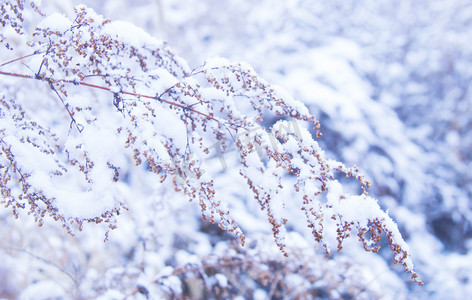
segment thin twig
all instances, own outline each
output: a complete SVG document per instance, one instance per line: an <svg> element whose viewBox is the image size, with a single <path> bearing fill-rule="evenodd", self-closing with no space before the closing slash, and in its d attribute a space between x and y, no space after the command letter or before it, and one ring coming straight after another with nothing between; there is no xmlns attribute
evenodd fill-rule
<svg viewBox="0 0 472 300"><path fill-rule="evenodd" d="M50 87L55 93L58 97L62 103L64 107L68 113L71 119L71 122L70 127L72 127L72 124L75 124L77 129L79 133L82 132L83 128L83 125L82 127L78 126L81 125L77 123L73 115L68 106L63 99L57 90L54 86L54 83L50 80L48 80L49 85Z"/></svg>
<svg viewBox="0 0 472 300"><path fill-rule="evenodd" d="M0 67L2 67L11 63L27 58L41 53L40 51L36 51L31 54L25 55L21 57L16 58L14 59L1 64L0 63Z"/></svg>
<svg viewBox="0 0 472 300"><path fill-rule="evenodd" d="M7 251L12 251L21 252L26 254L36 259L54 267L69 277L73 282L76 286L78 283L77 278L73 276L63 268L61 267L55 263L42 257L36 255L32 253L27 250L19 248L11 247L0 246L0 248L1 248Z"/></svg>

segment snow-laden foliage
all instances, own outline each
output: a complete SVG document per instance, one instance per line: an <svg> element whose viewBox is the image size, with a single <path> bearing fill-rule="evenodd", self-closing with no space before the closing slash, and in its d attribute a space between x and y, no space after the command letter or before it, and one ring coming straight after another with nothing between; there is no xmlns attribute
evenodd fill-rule
<svg viewBox="0 0 472 300"><path fill-rule="evenodd" d="M205 217L246 238L249 245L253 236L261 244L246 256L245 262L267 254L265 234L272 232L279 247L289 254L282 274L295 274L292 235L295 231L318 240L332 253L333 268L314 266L327 272L312 281L287 281L286 294L298 285L305 295L322 298L350 296L384 297L396 290L401 298L407 288L379 257L364 260L356 247L378 250L374 243L386 244L378 227L403 248L396 226L384 221L390 219L369 196L373 196L395 217L428 286L413 297L458 297L467 291L470 239L470 133L470 83L470 25L470 5L465 1L405 1L400 4L393 1L258 1L160 1L129 5L128 1L87 1L108 17L129 20L169 40L169 47L127 23L107 21L84 7L82 19L64 1L43 1L46 20L27 1L15 11L16 2L5 2L1 34L0 71L11 75L2 76L2 130L2 172L9 180L4 193L14 196L4 201L22 220L16 223L1 219L10 228L28 227L22 207L44 225L42 232L68 238L50 229L48 214L61 221L72 231L84 221L107 222L116 230L109 232L110 243L119 232L133 232L131 240L117 242L113 257L99 258L107 266L95 271L94 261L80 260L78 274L88 274L81 280L60 281L62 288L36 274L24 295L47 290L52 293L76 289L86 298L101 295L124 297L127 293L155 295L157 285L165 286L169 295L191 295L192 286L205 286L208 297L219 297L209 292L221 288L232 296L231 289L244 275L230 278L231 268L215 271L212 266L224 264L225 254L217 249L213 241L225 235L193 223L200 217L177 209L177 188L199 205ZM40 254L62 250L70 258L58 257L61 267L74 277L76 252L89 256L92 251L53 243L48 249L36 240L27 245L12 237L11 247L36 249ZM328 289L327 277L335 278L345 270L339 259L346 258L363 276L349 278L354 285ZM281 286L241 280L239 287L250 286L248 297L266 297L282 290ZM295 121L288 111L259 98L264 89L309 120ZM212 56L246 61L270 82L280 84L306 105L308 111L278 88L262 80L247 64L233 64ZM368 196L361 191L367 183L354 168L348 168L326 157L360 166L372 183ZM9 259L14 262L35 259L27 253L10 249ZM14 280L4 277L6 298L19 293ZM103 238L87 236L96 228L82 224L87 230L81 234L83 244ZM363 243L354 244L347 234L355 235L369 227ZM164 263L177 275L162 285ZM143 240L143 264L127 250L138 249ZM214 198L200 197L202 184L215 193ZM322 261L312 254L297 257L299 262ZM341 240L345 247L339 255L332 252ZM192 68L171 52L170 47L187 59ZM14 263L5 265L5 274L12 273ZM179 267L188 264L189 273L179 273ZM108 246L94 246L105 254ZM251 274L251 268L242 268L242 274ZM206 260L207 255L220 257L214 261ZM166 141L178 147L167 150ZM108 274L102 282L96 274ZM351 172L351 179L344 180L344 174ZM319 129L324 136L314 139ZM59 9L67 15L52 14ZM160 245L159 249L148 246L153 243Z"/></svg>
<svg viewBox="0 0 472 300"><path fill-rule="evenodd" d="M172 44L194 62L216 54L242 58L252 65L265 78L286 88L291 94L305 103L322 124L323 138L319 140L321 147L331 156L346 163L357 163L373 183L370 192L396 219L424 273L430 283L417 297L421 298L439 295L459 299L470 290L470 278L459 265L467 265L470 257L471 218L470 183L470 159L467 155L470 144L470 48L467 44L471 37L470 22L472 13L469 1L335 1L260 1L256 4L250 1L209 1L198 1L198 10L191 10L192 4L172 1L161 1L167 5L162 11L169 14L164 28L157 32L171 32L167 37ZM135 22L156 30L156 23L147 23L144 17ZM438 278L447 278L447 284L438 284ZM186 20L174 17L180 13L187 15ZM113 14L113 6L108 5L103 8ZM456 267L443 268L446 261Z"/></svg>
<svg viewBox="0 0 472 300"><path fill-rule="evenodd" d="M342 241L354 230L367 251L377 251L381 233L385 232L395 254L394 261L412 272L412 265L408 250L395 224L366 193L368 184L355 168L347 168L342 164L328 159L307 130L299 127L299 121L307 121L316 130L320 125L304 106L262 80L248 66L216 60L192 71L162 43L153 39L141 30L121 22L112 22L79 5L73 22L57 13L42 20L33 32L34 40L29 43L33 54L20 60L33 59L27 65L34 75L12 72L17 59L3 63L1 75L41 81L56 96L69 118L53 120L70 129L60 142L47 124L44 128L14 100L15 94L7 93L2 101L2 202L18 216L17 209L27 207L38 222L47 214L61 221L70 232L74 221L81 230L83 221L99 223L105 221L113 230L116 216L125 204L117 188L121 169L125 167L127 157L132 157L137 165L145 162L149 171L159 175L160 181L171 180L176 190L199 202L203 218L240 237L243 246L244 236L214 186L212 176L200 164L215 142L223 154L232 142L241 161L240 174L244 177L262 211L266 212L277 245L285 255L284 226L287 222L282 208L290 203L278 194L282 188L293 188L293 198L298 198L315 239L325 245L324 230L331 218L337 225L338 250L342 249ZM343 193L335 179L336 172L358 179L363 192L360 197ZM290 123L282 120L270 126L264 126L263 119L268 113L280 118L288 118L297 132L289 132ZM104 90L110 95L93 99L80 93L85 88ZM253 115L244 115L239 106L248 106ZM297 179L292 185L290 175Z"/></svg>

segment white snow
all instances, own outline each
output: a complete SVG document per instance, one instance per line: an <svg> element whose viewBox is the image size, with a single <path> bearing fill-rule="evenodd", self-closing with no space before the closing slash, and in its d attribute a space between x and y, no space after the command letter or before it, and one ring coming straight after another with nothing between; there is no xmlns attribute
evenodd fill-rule
<svg viewBox="0 0 472 300"><path fill-rule="evenodd" d="M39 28L49 29L55 31L57 31L63 33L71 28L72 24L72 21L70 20L64 15L60 13L54 13L42 20L38 25Z"/></svg>

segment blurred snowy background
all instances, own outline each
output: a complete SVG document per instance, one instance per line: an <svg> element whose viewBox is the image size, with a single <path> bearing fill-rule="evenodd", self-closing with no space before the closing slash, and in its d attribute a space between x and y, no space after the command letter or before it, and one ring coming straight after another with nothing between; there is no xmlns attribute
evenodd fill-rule
<svg viewBox="0 0 472 300"><path fill-rule="evenodd" d="M75 4L85 4L111 20L124 20L141 27L158 39L166 40L175 53L187 60L193 69L214 57L223 57L235 62L246 61L265 79L284 88L297 99L305 103L321 123L323 135L318 141L329 156L348 165L358 165L372 183L371 193L396 221L410 246L416 269L426 286L420 287L411 283L400 267L392 267L390 251L373 254L365 253L357 241L345 244L344 251L327 259L305 231L305 220L293 226L288 242L301 254L282 267L287 285L306 284L304 297L350 299L464 299L472 294L472 47L472 3L467 0L406 0L402 1L346 0L319 1L315 0L153 0L65 1L43 0L43 10L47 13L58 11L70 16ZM240 189L244 181L229 174L231 168L221 170L228 198L234 200L234 216L248 235L250 245L246 250L234 246L231 237L212 225L202 222L198 207L165 185L158 185L155 178L140 168L130 166L129 178L122 188L130 210L120 216L117 229L111 232L109 242L103 243L104 229L96 225L86 226L85 231L72 238L53 221L39 229L30 218L13 219L9 210L0 209L0 298L39 299L144 299L156 294L171 298L177 290L190 297L203 299L219 293L198 291L203 281L208 289L232 287L244 298L265 299L273 295L270 282L280 273L271 269L269 262L284 261L273 243L269 228L261 218L256 206L245 200ZM213 267L215 274L182 273L178 276L166 276L176 270L220 263L223 257L243 257L260 264L240 271L239 278L231 278L236 270ZM250 272L270 273L267 283ZM307 275L317 277L307 283L298 277ZM296 271L302 265L306 266L306 274ZM295 292L287 298L297 298Z"/></svg>

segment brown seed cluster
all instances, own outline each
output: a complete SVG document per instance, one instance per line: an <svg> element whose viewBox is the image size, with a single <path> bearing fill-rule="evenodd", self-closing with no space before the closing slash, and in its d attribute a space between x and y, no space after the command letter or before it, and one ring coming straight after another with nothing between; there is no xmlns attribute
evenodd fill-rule
<svg viewBox="0 0 472 300"><path fill-rule="evenodd" d="M14 30L18 34L24 34L23 26L24 18L22 13L24 6L27 1L23 0L14 1L2 1L0 4L0 23L4 29L5 28L9 27ZM6 37L0 32L0 44L3 44L8 50L13 50L13 47L6 41ZM32 1L28 2L28 3L33 10L40 14L42 14L36 4Z"/></svg>

